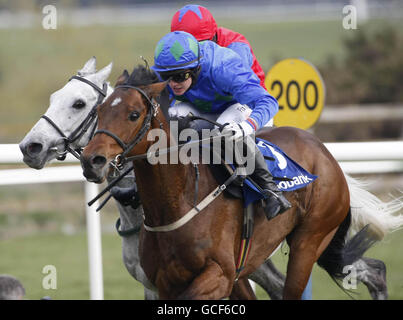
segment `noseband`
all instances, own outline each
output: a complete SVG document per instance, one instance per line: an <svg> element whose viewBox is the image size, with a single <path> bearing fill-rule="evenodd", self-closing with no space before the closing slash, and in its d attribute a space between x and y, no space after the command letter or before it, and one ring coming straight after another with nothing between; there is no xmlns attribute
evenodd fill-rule
<svg viewBox="0 0 403 320"><path fill-rule="evenodd" d="M127 143L123 142L118 136L111 132L105 129L101 129L96 131L94 135L98 134L103 133L114 139L119 145L122 148L123 152L117 155L113 161L110 164L117 169L120 170L122 169L125 162L126 162L128 153L142 140L150 128L151 124L152 118L156 116L160 105L154 100L149 98L147 94L141 89L137 87L129 85L119 85L114 89L122 88L126 88L133 89L139 92L147 101L149 106L148 110L141 127L137 134L132 140Z"/></svg>
<svg viewBox="0 0 403 320"><path fill-rule="evenodd" d="M70 144L78 140L85 134L92 123L97 118L96 109L99 104L101 104L107 93L107 85L105 82L102 89L90 81L82 77L78 76L72 76L69 80L75 79L83 82L89 85L95 89L99 93L97 101L87 116L73 132L67 137L63 132L56 124L52 119L45 115L42 115L41 118L45 119L61 136L64 140L65 144L65 150L62 152L55 151L59 154L57 160L63 161L66 157L67 152L69 152L78 159L80 159L81 150L76 150L71 147ZM96 128L96 124L95 122L91 136L92 137Z"/></svg>

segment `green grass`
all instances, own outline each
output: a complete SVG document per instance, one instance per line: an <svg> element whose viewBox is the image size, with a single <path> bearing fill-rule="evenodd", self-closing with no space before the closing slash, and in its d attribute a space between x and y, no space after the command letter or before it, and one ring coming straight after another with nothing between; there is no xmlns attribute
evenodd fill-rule
<svg viewBox="0 0 403 320"><path fill-rule="evenodd" d="M49 296L53 299L61 299L65 300L76 299L89 299L89 292L87 244L86 234L70 236L55 234L46 234L14 239L0 242L0 274L10 274L18 278L23 284L27 292L26 299L37 300L44 296ZM119 235L103 235L103 263L105 299L143 299L143 290L141 285L129 275L124 266L121 257L121 245ZM57 289L43 289L42 284L43 279L46 275L41 272L46 265L52 265L56 267L57 273Z"/></svg>
<svg viewBox="0 0 403 320"><path fill-rule="evenodd" d="M50 233L46 234L17 238L0 242L0 274L10 274L18 278L24 284L27 294L26 299L37 300L44 296L49 296L57 300L62 299L66 300L73 299L89 299L87 241L85 233L70 236ZM124 266L121 257L121 240L117 234L107 234L102 235L104 284L105 299L143 299L143 287L129 275ZM387 267L387 278L389 294L389 299L403 299L403 275L400 268L403 263L400 245L403 240L403 232L397 232L389 237L388 241L377 245L368 251L366 256L383 260ZM316 265L313 274L313 299L350 299L332 281L328 275ZM54 265L57 270L57 290L45 290L42 286L42 281L45 276L42 272L45 265ZM277 267L284 272L288 258L284 253L278 252L273 259ZM367 289L359 283L355 299L370 299ZM259 299L267 299L267 294L258 286L257 292Z"/></svg>
<svg viewBox="0 0 403 320"><path fill-rule="evenodd" d="M113 84L125 67L130 71L137 64L142 62L139 56L144 55L152 65L154 47L158 40L169 31L169 23L144 26L97 26L74 28L61 25L57 30L45 30L41 28L25 29L0 30L0 94L1 98L0 113L0 143L15 143L21 140L26 133L46 110L48 106L50 94L63 86L69 78L93 55L97 56L99 69L113 60L114 66L110 79ZM340 58L343 54L342 38L355 31L342 29L341 20L308 22L260 23L253 24L230 20L221 20L219 24L244 34L250 42L259 61L266 73L280 58L302 57L316 65L323 63L330 53ZM385 23L396 25L397 30L403 30L403 22L396 20L386 21L380 20L371 22L361 28L376 28Z"/></svg>

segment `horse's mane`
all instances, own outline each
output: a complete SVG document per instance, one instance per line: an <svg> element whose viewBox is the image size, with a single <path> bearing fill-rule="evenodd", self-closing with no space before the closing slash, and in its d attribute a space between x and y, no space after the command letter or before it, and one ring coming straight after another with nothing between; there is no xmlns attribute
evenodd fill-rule
<svg viewBox="0 0 403 320"><path fill-rule="evenodd" d="M138 66L134 68L132 72L128 78L123 85L140 86L146 86L152 84L157 83L161 81L158 77L156 73L148 67L148 64L144 65L139 64ZM161 107L161 109L166 119L169 119L168 113L168 109L170 104L169 95L167 88L165 88L161 93L160 97L157 100Z"/></svg>
<svg viewBox="0 0 403 320"><path fill-rule="evenodd" d="M140 86L149 85L154 83L161 82L156 74L156 73L147 66L141 65L140 64L136 67L135 67L129 77L124 84L127 85L136 86Z"/></svg>

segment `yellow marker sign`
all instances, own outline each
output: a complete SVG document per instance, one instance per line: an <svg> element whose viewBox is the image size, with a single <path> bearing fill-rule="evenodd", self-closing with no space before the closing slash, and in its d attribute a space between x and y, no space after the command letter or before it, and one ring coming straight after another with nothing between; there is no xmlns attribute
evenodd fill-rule
<svg viewBox="0 0 403 320"><path fill-rule="evenodd" d="M299 59L285 59L274 65L268 73L265 80L265 84L270 94L274 96L278 101L279 107L279 111L274 118L274 124L277 126L293 126L303 129L307 129L314 125L319 118L324 105L325 91L323 81L319 73L313 65L306 61Z"/></svg>

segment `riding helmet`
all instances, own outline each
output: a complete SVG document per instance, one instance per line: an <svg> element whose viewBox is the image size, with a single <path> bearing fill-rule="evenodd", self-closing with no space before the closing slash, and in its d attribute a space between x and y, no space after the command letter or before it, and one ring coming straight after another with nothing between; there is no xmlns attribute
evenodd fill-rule
<svg viewBox="0 0 403 320"><path fill-rule="evenodd" d="M176 31L167 34L157 44L154 54L154 65L152 69L157 72L165 72L177 70L194 69L199 67L201 58L199 44L195 37L186 32L180 31Z"/></svg>
<svg viewBox="0 0 403 320"><path fill-rule="evenodd" d="M171 31L183 31L191 33L198 41L209 40L213 39L217 32L217 25L212 15L208 9L202 6L198 5L186 5L175 13L171 21Z"/></svg>

